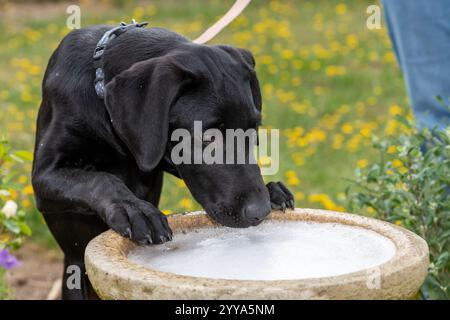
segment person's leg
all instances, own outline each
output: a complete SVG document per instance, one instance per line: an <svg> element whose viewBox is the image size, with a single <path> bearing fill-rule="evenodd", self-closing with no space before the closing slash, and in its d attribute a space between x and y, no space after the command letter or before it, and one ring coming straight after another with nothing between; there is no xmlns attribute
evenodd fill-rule
<svg viewBox="0 0 450 320"><path fill-rule="evenodd" d="M393 45L400 66L404 74L406 86L419 128L434 128L445 129L450 123L450 110L437 102L435 96L442 96L447 103L450 95L450 0L383 0L386 20Z"/></svg>

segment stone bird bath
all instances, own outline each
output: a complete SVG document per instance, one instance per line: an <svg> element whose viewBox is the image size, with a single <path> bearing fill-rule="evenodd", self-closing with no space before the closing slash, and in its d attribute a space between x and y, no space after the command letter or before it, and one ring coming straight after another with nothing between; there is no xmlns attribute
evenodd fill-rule
<svg viewBox="0 0 450 320"><path fill-rule="evenodd" d="M405 299L414 297L425 279L429 262L427 245L424 240L408 230L385 222L353 214L309 209L296 209L288 212L272 212L270 218L259 226L248 229L231 229L217 226L202 212L171 215L168 219L174 233L174 240L166 244L148 247L139 247L112 231L108 231L93 239L88 245L85 255L86 269L91 282L101 299ZM297 244L285 242L298 234ZM220 241L228 236L232 238L226 246ZM139 251L150 253L143 259L139 258ZM178 250L183 253L178 258L172 254ZM244 242L248 244L251 250L247 255ZM160 260L166 254L168 261ZM224 270L220 271L219 265L224 265ZM314 239L315 232L321 235ZM206 231L204 240L201 233ZM265 242L264 235L269 236ZM275 229L271 231L271 223Z"/></svg>

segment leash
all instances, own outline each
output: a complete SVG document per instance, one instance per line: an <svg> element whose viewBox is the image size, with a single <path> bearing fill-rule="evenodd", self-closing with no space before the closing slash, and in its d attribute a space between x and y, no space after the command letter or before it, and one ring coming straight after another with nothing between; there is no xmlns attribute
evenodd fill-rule
<svg viewBox="0 0 450 320"><path fill-rule="evenodd" d="M95 72L94 87L97 95L100 99L104 99L105 89L103 63L103 56L107 45L110 41L124 33L131 28L142 28L146 26L148 22L137 23L133 18L131 24L127 24L121 21L120 25L106 32L99 41L96 46L93 56ZM199 44L204 44L212 39L238 16L239 16L246 7L252 0L237 0L234 4L224 16L192 42Z"/></svg>
<svg viewBox="0 0 450 320"><path fill-rule="evenodd" d="M221 31L237 17L238 17L251 1L252 0L237 0L234 4L224 16L220 19L212 26L205 31L205 32L193 41L194 43L203 44L211 40Z"/></svg>

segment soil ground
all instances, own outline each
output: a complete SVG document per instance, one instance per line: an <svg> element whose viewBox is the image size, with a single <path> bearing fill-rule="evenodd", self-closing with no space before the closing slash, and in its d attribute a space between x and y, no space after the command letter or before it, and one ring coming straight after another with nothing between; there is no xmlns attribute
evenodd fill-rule
<svg viewBox="0 0 450 320"><path fill-rule="evenodd" d="M15 299L22 300L36 300L46 299L55 282L61 278L63 270L63 256L61 252L55 250L51 250L35 243L28 242L17 252L17 256L22 265L8 272L8 282L13 289ZM59 298L58 294L55 298Z"/></svg>

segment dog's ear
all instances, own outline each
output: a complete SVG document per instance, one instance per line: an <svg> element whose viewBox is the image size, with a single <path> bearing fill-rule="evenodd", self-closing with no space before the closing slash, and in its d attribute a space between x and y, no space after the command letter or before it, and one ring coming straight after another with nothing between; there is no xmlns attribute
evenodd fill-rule
<svg viewBox="0 0 450 320"><path fill-rule="evenodd" d="M253 71L250 76L250 84L252 92L254 103L257 109L260 110L262 109L262 96L261 94L259 82L256 75L256 72L254 71L256 64L254 57L251 52L245 49L239 48L237 48L237 50L241 55L246 62L252 67Z"/></svg>
<svg viewBox="0 0 450 320"><path fill-rule="evenodd" d="M260 111L262 107L262 98L258 79L257 78L255 70L256 63L253 54L248 50L241 48L236 48L231 46L225 45L218 45L218 47L225 51L236 60L244 64L249 69L250 79L250 85L255 106Z"/></svg>
<svg viewBox="0 0 450 320"><path fill-rule="evenodd" d="M236 49L241 55L246 62L248 64L254 69L256 65L256 63L253 55L249 50L241 48L236 48Z"/></svg>
<svg viewBox="0 0 450 320"><path fill-rule="evenodd" d="M194 76L191 72L168 57L158 57L137 63L113 78L105 87L105 104L115 131L128 148L134 157L140 169L147 172L155 168L164 155L168 138L169 113L171 105L177 97L181 87L186 80Z"/></svg>

